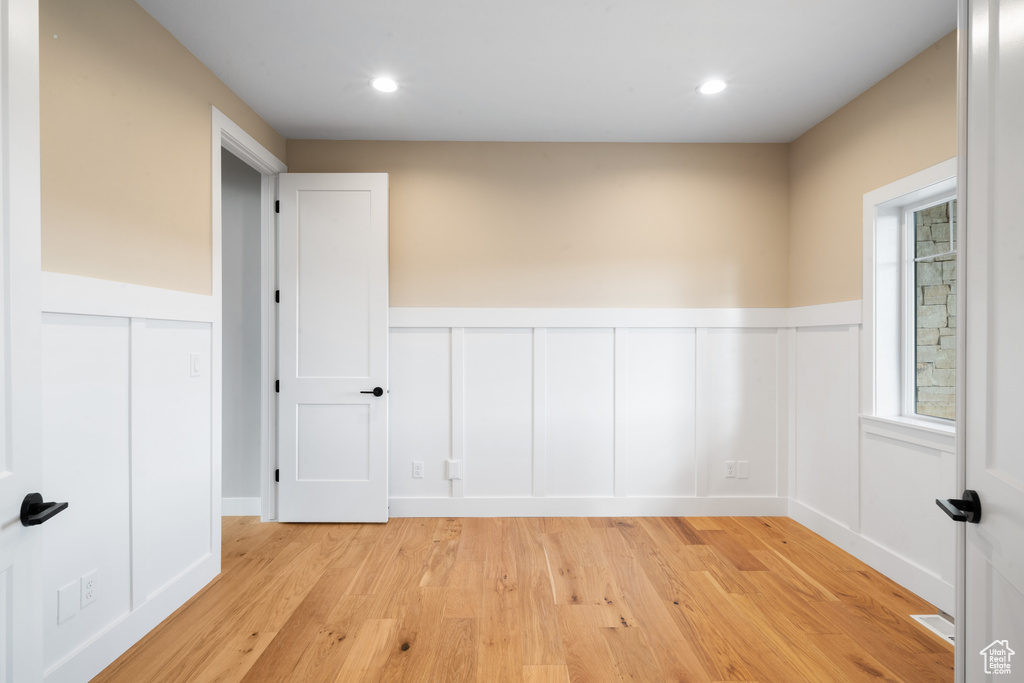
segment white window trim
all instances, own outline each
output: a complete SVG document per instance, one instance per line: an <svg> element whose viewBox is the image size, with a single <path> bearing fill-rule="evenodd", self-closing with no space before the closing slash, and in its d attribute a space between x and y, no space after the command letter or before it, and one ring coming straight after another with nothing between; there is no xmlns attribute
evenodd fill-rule
<svg viewBox="0 0 1024 683"><path fill-rule="evenodd" d="M908 208L956 194L957 161L955 157L864 195L863 273L862 320L863 327L861 413L863 417L883 418L911 426L919 426L928 430L955 433L954 425L949 421L907 414L903 385L914 380L905 359L906 347L904 341L908 323L904 312L906 291L904 214Z"/></svg>

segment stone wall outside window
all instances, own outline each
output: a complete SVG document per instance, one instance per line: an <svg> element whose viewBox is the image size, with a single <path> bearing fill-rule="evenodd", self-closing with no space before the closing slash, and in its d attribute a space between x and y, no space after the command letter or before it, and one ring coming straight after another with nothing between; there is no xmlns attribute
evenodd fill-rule
<svg viewBox="0 0 1024 683"><path fill-rule="evenodd" d="M916 359L915 413L953 420L955 408L955 339L956 317L956 266L955 255L945 255L931 261L915 263L915 353ZM915 243L915 258L948 252L951 246L955 249L956 205L954 200L914 212Z"/></svg>

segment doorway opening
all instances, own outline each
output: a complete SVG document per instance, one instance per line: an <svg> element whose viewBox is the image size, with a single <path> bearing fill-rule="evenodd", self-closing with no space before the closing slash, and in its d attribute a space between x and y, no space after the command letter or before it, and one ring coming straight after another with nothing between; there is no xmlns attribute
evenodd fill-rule
<svg viewBox="0 0 1024 683"><path fill-rule="evenodd" d="M229 151L221 148L221 205L222 275L221 279L222 363L222 515L261 515L260 463L261 405L261 334L261 253L261 174Z"/></svg>
<svg viewBox="0 0 1024 683"><path fill-rule="evenodd" d="M279 174L288 170L283 163L217 109L212 107L212 275L214 304L219 314L213 332L213 437L215 481L213 495L220 498L222 515L259 515L264 522L277 519L277 503L274 476L276 465L276 405L274 389L276 374L276 232L275 203Z"/></svg>

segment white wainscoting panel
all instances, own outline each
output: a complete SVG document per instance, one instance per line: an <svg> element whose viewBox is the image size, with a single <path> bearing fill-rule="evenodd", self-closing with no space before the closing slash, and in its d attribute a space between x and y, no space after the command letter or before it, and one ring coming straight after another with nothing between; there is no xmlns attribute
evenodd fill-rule
<svg viewBox="0 0 1024 683"><path fill-rule="evenodd" d="M444 462L450 457L452 445L451 378L451 331L447 329L392 329L390 334L389 421L389 491L391 497L449 497L452 487L446 477ZM425 466L424 479L412 479L412 465L413 461L423 461Z"/></svg>
<svg viewBox="0 0 1024 683"><path fill-rule="evenodd" d="M856 502L858 497L858 441L857 420L859 381L856 371L859 365L859 352L851 328L835 326L798 329L796 333L796 487L789 494L806 506L857 532Z"/></svg>
<svg viewBox="0 0 1024 683"><path fill-rule="evenodd" d="M47 683L88 681L211 580L220 569L220 457L214 422L213 326L216 320L213 298L43 272L42 403L44 480L47 499L68 500L69 508L46 526L44 567L47 619L44 645ZM97 599L61 625L56 625L56 590L94 571Z"/></svg>
<svg viewBox="0 0 1024 683"><path fill-rule="evenodd" d="M486 328L466 331L464 339L465 445L464 459L465 497L527 497L532 495L533 419L533 329Z"/></svg>
<svg viewBox="0 0 1024 683"><path fill-rule="evenodd" d="M862 437L861 488L872 493L869 499L862 498L860 506L861 534L884 548L898 554L910 562L939 574L955 550L955 527L942 516L935 515L939 510L935 504L936 492L944 490L943 455L941 451L866 432Z"/></svg>
<svg viewBox="0 0 1024 683"><path fill-rule="evenodd" d="M149 600L157 592L211 554L219 555L220 549L212 547L211 519L219 519L219 510L213 510L211 501L219 498L219 489L212 494L211 431L211 332L209 323L197 323L134 319L132 365L132 504L133 598L136 605ZM199 354L199 373L192 377L191 357Z"/></svg>
<svg viewBox="0 0 1024 683"><path fill-rule="evenodd" d="M628 365L626 376L628 404L626 411L628 428L627 451L616 456L623 456L627 461L626 492L628 496L655 496L674 497L694 495L695 489L695 331L691 329L630 329L626 337Z"/></svg>
<svg viewBox="0 0 1024 683"><path fill-rule="evenodd" d="M698 493L703 485L708 496L776 496L778 457L777 390L778 330L702 329L697 337L697 403L696 418L698 462L706 463L706 481L697 481ZM748 461L750 473L747 479L725 477L727 461Z"/></svg>
<svg viewBox="0 0 1024 683"><path fill-rule="evenodd" d="M43 555L41 559L45 590L45 668L52 668L90 640L95 635L131 611L129 483L129 321L124 318L48 314L43 316L41 357L42 365L42 443L46 500L68 501L70 507L43 527ZM99 598L63 624L57 622L57 589L95 570Z"/></svg>
<svg viewBox="0 0 1024 683"><path fill-rule="evenodd" d="M547 435L546 444L547 496L612 496L614 489L614 329L578 329L549 329L547 335Z"/></svg>

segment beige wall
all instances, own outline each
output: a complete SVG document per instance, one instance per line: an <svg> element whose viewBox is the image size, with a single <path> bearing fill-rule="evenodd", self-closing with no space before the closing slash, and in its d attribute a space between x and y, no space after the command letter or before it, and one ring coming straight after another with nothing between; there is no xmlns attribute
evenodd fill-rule
<svg viewBox="0 0 1024 683"><path fill-rule="evenodd" d="M788 294L788 149L782 144L659 144L356 142L288 140L288 163L292 172L388 172L391 178L391 305L396 306L483 307L785 307Z"/></svg>
<svg viewBox="0 0 1024 683"><path fill-rule="evenodd" d="M207 294L211 292L211 193L210 104L215 105L283 161L285 141L132 0L40 0L40 32L42 184L42 263L45 270Z"/></svg>
<svg viewBox="0 0 1024 683"><path fill-rule="evenodd" d="M790 173L791 218L790 241L790 306L796 306L861 299L863 211L863 194L957 155L956 108L956 35L954 31L792 143Z"/></svg>
<svg viewBox="0 0 1024 683"><path fill-rule="evenodd" d="M862 194L956 154L956 36L949 35L789 145L339 142L296 140L286 142L132 0L40 0L41 60L43 268L49 270L199 293L210 293L210 104L214 104L296 171L384 171L391 174L391 299L394 306L687 307L803 305L860 298Z"/></svg>

